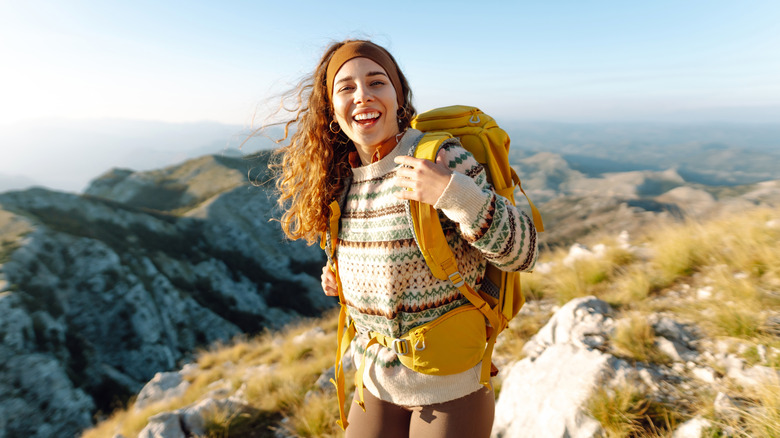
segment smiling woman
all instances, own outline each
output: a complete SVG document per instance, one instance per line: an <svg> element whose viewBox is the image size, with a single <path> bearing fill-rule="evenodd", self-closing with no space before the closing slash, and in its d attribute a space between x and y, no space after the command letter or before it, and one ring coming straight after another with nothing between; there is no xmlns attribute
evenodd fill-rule
<svg viewBox="0 0 780 438"><path fill-rule="evenodd" d="M430 322L438 323L445 316L475 309L457 287L467 284L474 290L480 289L488 262L506 270L531 270L536 257L535 229L530 219L517 211L509 201L492 190L483 167L454 138L444 141L435 162L415 158L413 152L424 135L410 126L415 113L408 84L393 57L383 48L365 40L338 42L327 49L314 73L290 93L296 100L295 117L286 124L285 141L291 127L297 128L285 146L277 150L272 167L278 174L279 204L284 210L280 225L291 239L303 238L312 243L320 238L330 260L321 273L322 288L326 295L339 297L344 320L348 316L357 334L352 343L353 359L357 368L355 402L347 418L342 409L340 422L348 437L489 437L496 406L487 371L482 379L482 351L471 361L455 343L431 343L458 357L447 370L413 369L398 358L409 353L397 350L395 339ZM441 221L450 249L455 256L464 281L437 278L429 269L415 239L408 213L410 200L432 205L442 213L429 220ZM484 340L486 336L484 317L477 311L469 335ZM336 378L340 402L345 401L343 368L337 365Z"/></svg>
<svg viewBox="0 0 780 438"><path fill-rule="evenodd" d="M347 61L338 71L334 78L333 107L336 121L347 136L353 140L363 164L371 164L371 158L386 139L393 140L400 131L396 118L399 105L396 97L397 93L386 72L379 64L367 58L359 57Z"/></svg>

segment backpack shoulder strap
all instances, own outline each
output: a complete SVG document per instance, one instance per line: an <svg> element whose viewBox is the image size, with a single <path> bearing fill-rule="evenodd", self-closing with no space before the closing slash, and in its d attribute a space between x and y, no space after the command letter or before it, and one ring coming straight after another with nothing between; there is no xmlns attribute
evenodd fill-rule
<svg viewBox="0 0 780 438"><path fill-rule="evenodd" d="M414 201L409 202L415 237L427 264L436 278L443 280L448 278L448 274L442 269L440 261L452 257L451 252L441 227L438 214L431 205ZM432 132L424 134L414 151L414 157L434 161L443 142L453 137L447 132Z"/></svg>
<svg viewBox="0 0 780 438"><path fill-rule="evenodd" d="M420 249L428 266L435 277L443 280L448 279L461 293L472 304L484 315L489 323L494 329L488 342L491 348L497 334L504 329L507 321L500 316L479 294L465 282L459 271L457 260L450 247L445 237L437 211L432 205L415 201L409 201L415 235ZM426 133L420 141L415 151L415 157L434 161L443 142L453 136L442 132ZM483 362L480 382L489 386L490 356L492 348L486 350L487 365Z"/></svg>
<svg viewBox="0 0 780 438"><path fill-rule="evenodd" d="M356 334L356 328L348 313L338 270L338 262L335 256L338 242L338 235L341 213L340 205L346 198L346 188L340 199L334 200L329 206L330 213L328 227L322 235L321 246L328 257L328 266L335 275L336 279L340 309L337 332L337 352L334 369L334 377L329 381L335 386L339 408L339 419L337 423L345 430L348 425L345 408L346 396L345 374L342 359Z"/></svg>

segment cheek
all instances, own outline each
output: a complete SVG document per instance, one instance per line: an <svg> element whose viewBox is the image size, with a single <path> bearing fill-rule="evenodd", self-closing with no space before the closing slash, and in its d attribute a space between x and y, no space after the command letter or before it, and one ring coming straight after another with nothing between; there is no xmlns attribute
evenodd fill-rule
<svg viewBox="0 0 780 438"><path fill-rule="evenodd" d="M336 118L341 119L345 119L347 112L348 114L348 109L343 100L336 98L333 102L332 112Z"/></svg>

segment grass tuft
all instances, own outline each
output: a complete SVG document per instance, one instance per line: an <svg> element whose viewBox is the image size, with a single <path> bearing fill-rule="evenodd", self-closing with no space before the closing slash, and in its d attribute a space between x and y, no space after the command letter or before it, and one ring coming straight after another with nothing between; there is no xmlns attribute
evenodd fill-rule
<svg viewBox="0 0 780 438"><path fill-rule="evenodd" d="M617 355L633 361L649 363L668 363L671 359L661 352L655 344L655 332L645 316L637 312L631 312L627 318L619 320L616 328L611 337L612 345Z"/></svg>
<svg viewBox="0 0 780 438"><path fill-rule="evenodd" d="M587 410L591 416L599 422L605 430L607 437L613 438L636 437L658 437L667 436L676 426L680 418L669 406L651 399L648 395L636 388L628 385L623 385L612 388L598 388L587 402Z"/></svg>

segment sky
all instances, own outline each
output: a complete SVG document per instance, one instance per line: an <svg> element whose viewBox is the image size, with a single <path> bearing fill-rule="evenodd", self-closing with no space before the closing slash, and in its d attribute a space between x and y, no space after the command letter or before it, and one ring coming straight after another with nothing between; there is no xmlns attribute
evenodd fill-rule
<svg viewBox="0 0 780 438"><path fill-rule="evenodd" d="M214 143L212 124L199 145L174 133L190 129L197 138L203 123L245 127L260 124L279 104L281 95L312 71L327 45L346 38L369 38L391 50L412 86L418 111L454 104L475 105L501 121L600 122L647 121L696 122L775 122L780 120L780 1L768 0L550 1L423 1L363 2L335 0L321 1L204 1L0 0L0 180L32 180L46 186L76 190L108 167L149 168L181 159ZM130 124L140 132L127 135L127 124L109 133L91 133L107 120L119 127L118 121L185 124L155 141L154 129Z"/></svg>
<svg viewBox="0 0 780 438"><path fill-rule="evenodd" d="M502 2L444 1L396 2L290 1L196 1L0 0L0 125L42 118L116 118L179 122L212 121L243 125L279 104L276 98L312 70L325 47L332 41L365 36L385 46L397 57L413 88L418 109L464 102L509 119L577 121L653 118L675 113L780 107L780 1L595 1Z"/></svg>

